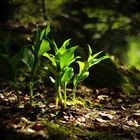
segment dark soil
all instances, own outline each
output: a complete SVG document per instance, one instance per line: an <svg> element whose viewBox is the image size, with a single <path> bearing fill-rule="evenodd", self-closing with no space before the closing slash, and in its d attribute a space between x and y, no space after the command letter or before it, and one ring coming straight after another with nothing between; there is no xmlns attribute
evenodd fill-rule
<svg viewBox="0 0 140 140"><path fill-rule="evenodd" d="M34 106L30 106L29 101L29 97L25 94L21 94L22 100L20 108L16 108L17 101L16 97L15 92L8 88L0 91L0 140L26 140L30 139L37 140L52 140L56 139L65 140L113 140L138 140L140 137L140 100L139 95L135 95L129 96L123 93L119 89L115 88L102 88L100 89L96 88L90 89L82 85L77 91L77 101L72 102L72 101L67 102L67 108L64 108L62 103L59 104L59 108L55 110L55 99L52 97L47 97L50 91L48 91L44 95L36 92L34 98ZM69 95L69 100L71 97L71 89L68 90L70 97Z"/></svg>

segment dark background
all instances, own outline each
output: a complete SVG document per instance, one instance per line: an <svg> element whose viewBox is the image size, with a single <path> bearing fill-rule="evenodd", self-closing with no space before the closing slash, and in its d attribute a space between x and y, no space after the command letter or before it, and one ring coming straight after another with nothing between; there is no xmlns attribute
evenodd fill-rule
<svg viewBox="0 0 140 140"><path fill-rule="evenodd" d="M15 47L20 46L23 44L26 44L28 35L32 35L37 25L41 26L45 26L49 20L50 23L51 21L52 31L56 41L61 44L65 39L72 38L72 44L78 44L80 47L80 52L84 57L87 50L87 44L90 44L93 50L104 50L108 53L118 58L120 62L124 63L128 65L133 65L140 70L140 43L139 39L140 35L140 0L114 0L110 1L104 0L100 1L96 0L87 0L83 1L79 0L42 0L23 0L25 1L17 0L0 0L0 32L1 40L5 33L11 29L13 32L13 40ZM17 38L17 33L19 34Z"/></svg>

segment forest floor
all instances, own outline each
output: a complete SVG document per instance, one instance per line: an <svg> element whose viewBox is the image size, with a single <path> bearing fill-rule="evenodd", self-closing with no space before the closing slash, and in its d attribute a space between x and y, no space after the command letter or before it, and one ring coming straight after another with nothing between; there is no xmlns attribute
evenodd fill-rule
<svg viewBox="0 0 140 140"><path fill-rule="evenodd" d="M91 140L140 140L140 100L139 95L127 95L123 93L119 89L115 88L88 88L82 85L77 91L77 100L73 102L67 102L67 108L63 108L63 103L60 103L59 108L55 110L55 105L54 98L47 95L53 92L50 88L47 92L41 89L35 89L34 102L34 106L30 106L29 101L29 97L25 91L21 91L21 105L18 109L15 106L17 102L16 96L14 91L9 88L4 89L0 91L0 140L27 140L31 139L36 140ZM71 90L72 89L68 89L69 94L70 96ZM39 94L43 92L45 94ZM67 97L70 99L71 97Z"/></svg>

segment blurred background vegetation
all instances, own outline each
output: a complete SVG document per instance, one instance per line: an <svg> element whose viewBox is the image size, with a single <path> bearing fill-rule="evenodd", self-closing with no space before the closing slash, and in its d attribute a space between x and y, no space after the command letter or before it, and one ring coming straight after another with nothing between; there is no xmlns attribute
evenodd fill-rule
<svg viewBox="0 0 140 140"><path fill-rule="evenodd" d="M23 0L25 1L17 0L0 0L0 25L1 37L4 31L10 30L8 29L16 30L14 40L19 40L19 36L17 36L17 28L19 30L18 34L26 34L26 39L28 38L28 34L32 34L36 25L45 26L48 21L51 22L52 27L54 36L57 42L61 42L68 38L72 38L72 43L80 45L83 53L87 50L87 44L89 44L96 50L104 50L108 53L117 57L118 57L121 62L135 67L140 70L140 39L139 41L140 33L140 0L114 0L110 1L104 0L87 0L83 1L79 0Z"/></svg>

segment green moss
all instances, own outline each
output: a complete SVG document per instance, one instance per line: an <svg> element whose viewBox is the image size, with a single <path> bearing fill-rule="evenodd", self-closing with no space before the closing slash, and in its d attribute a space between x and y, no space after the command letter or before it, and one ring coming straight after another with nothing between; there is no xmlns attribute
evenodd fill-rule
<svg viewBox="0 0 140 140"><path fill-rule="evenodd" d="M124 80L121 84L121 88L123 92L129 95L134 93L135 90L133 85L128 77L124 76Z"/></svg>
<svg viewBox="0 0 140 140"><path fill-rule="evenodd" d="M47 121L42 123L45 124L46 127L49 134L49 140L57 139L62 140L68 139L71 140L78 140L83 139L87 140L92 139L99 137L103 136L101 135L103 134L99 132L92 129L91 130L85 127L77 125L71 124L62 124L62 122L56 123L52 121L50 122Z"/></svg>

